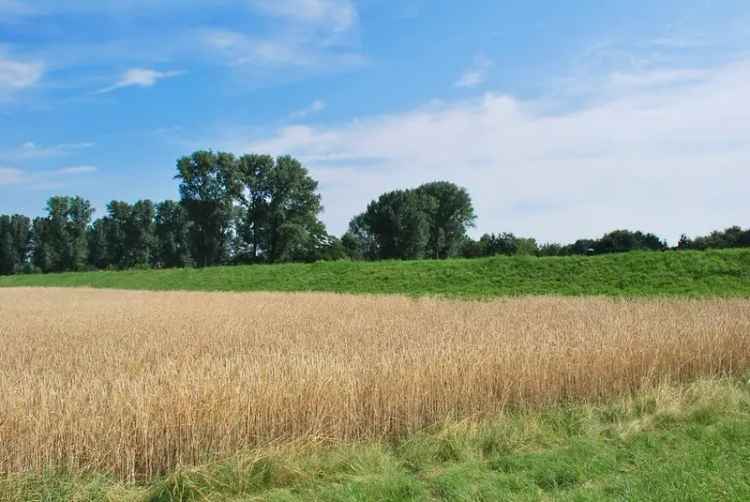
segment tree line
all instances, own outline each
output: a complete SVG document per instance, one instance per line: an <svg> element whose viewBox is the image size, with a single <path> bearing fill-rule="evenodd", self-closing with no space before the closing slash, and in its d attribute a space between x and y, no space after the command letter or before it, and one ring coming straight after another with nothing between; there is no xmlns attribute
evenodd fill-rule
<svg viewBox="0 0 750 502"><path fill-rule="evenodd" d="M225 264L299 262L348 259L359 260L473 258L500 255L556 256L602 254L638 250L669 250L665 241L648 232L617 230L597 239L583 239L567 245L548 243L539 245L535 239L518 237L510 233L486 234L476 241L467 236L477 217L467 190L446 181L427 183L413 189L390 191L369 203L364 212L352 218L347 232L339 238L328 233L319 216L323 209L317 183L299 161L290 156L246 155L238 157L224 152L198 151L177 161L180 200L123 202L111 200L103 217L93 220L94 210L90 202L82 197L54 196L47 201L46 216L32 218L21 215L0 215L0 274L60 272L105 269L202 267ZM750 246L750 230L734 227L692 239L683 235L675 249L702 249Z"/></svg>

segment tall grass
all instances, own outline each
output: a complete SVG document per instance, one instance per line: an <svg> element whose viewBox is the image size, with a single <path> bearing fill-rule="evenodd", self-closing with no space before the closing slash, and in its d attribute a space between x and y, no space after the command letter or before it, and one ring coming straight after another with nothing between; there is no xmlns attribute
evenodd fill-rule
<svg viewBox="0 0 750 502"><path fill-rule="evenodd" d="M492 416L510 407L529 408L571 400L591 400L693 378L739 374L750 368L750 301L738 299L690 300L632 300L541 297L477 302L322 294L268 294L154 293L94 290L4 289L0 297L0 473L61 469L73 472L110 472L123 479L145 479L183 465L191 465L249 448L298 439L324 441L394 438L446 420Z"/></svg>

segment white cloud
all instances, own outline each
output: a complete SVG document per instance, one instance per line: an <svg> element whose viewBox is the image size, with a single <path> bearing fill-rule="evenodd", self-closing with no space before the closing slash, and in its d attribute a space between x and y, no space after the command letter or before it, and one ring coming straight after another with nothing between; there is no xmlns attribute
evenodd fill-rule
<svg viewBox="0 0 750 502"><path fill-rule="evenodd" d="M151 87L161 80L181 75L183 71L171 71L163 72L151 69L139 68L134 68L126 71L118 82L111 86L100 90L99 93L107 93L122 88L134 86L143 87Z"/></svg>
<svg viewBox="0 0 750 502"><path fill-rule="evenodd" d="M249 5L263 15L279 18L280 22L273 25L269 31L262 33L248 33L223 29L204 30L200 35L206 48L210 49L213 57L244 73L250 72L253 77L264 76L264 72L283 66L306 72L333 72L362 65L365 59L356 49L355 29L358 21L357 11L351 0L249 0Z"/></svg>
<svg viewBox="0 0 750 502"><path fill-rule="evenodd" d="M47 146L44 146L32 141L27 141L8 152L2 152L2 157L16 159L33 159L54 157L68 155L85 149L92 148L95 144L91 142L70 143Z"/></svg>
<svg viewBox="0 0 750 502"><path fill-rule="evenodd" d="M670 69L668 70L660 70L648 71L637 73L629 73L615 72L609 76L609 82L614 89L644 88L649 87L657 87L679 85L704 80L708 75L708 70L688 69Z"/></svg>
<svg viewBox="0 0 750 502"><path fill-rule="evenodd" d="M16 168L4 168L0 167L0 186L7 185L22 185L29 188L36 189L50 187L62 187L71 176L77 176L94 173L98 170L95 166L85 165L78 166L70 166L52 170L24 170Z"/></svg>
<svg viewBox="0 0 750 502"><path fill-rule="evenodd" d="M470 88L475 87L484 83L486 79L487 74L493 65L493 62L489 59L483 56L478 56L471 68L467 69L455 83L456 87L465 87Z"/></svg>
<svg viewBox="0 0 750 502"><path fill-rule="evenodd" d="M44 72L44 64L37 62L33 62L16 60L3 56L0 52L0 92L7 91L18 91L35 85L41 78Z"/></svg>
<svg viewBox="0 0 750 502"><path fill-rule="evenodd" d="M79 166L71 166L62 168L55 171L54 170L54 174L59 175L74 175L90 173L96 172L97 168L95 166L85 165Z"/></svg>
<svg viewBox="0 0 750 502"><path fill-rule="evenodd" d="M750 108L743 105L750 101L750 61L723 66L702 74L687 72L683 81L670 77L672 92L640 86L615 96L602 89L603 98L583 108L555 114L539 113L539 104L496 94L450 104L434 104L404 113L375 117L332 127L290 126L263 140L227 142L226 147L238 151L293 154L305 162L320 182L324 201L328 201L325 219L333 232L343 232L350 217L364 209L367 202L387 190L411 186L431 180L448 179L468 188L478 209L478 232L510 231L546 240L567 241L586 236L596 236L618 227L652 231L675 242L681 232L696 234L750 220L750 200L746 195L750 174Z"/></svg>
<svg viewBox="0 0 750 502"><path fill-rule="evenodd" d="M322 111L326 108L326 103L322 100L315 100L308 106L294 112L290 114L291 118L299 119L304 118Z"/></svg>
<svg viewBox="0 0 750 502"><path fill-rule="evenodd" d="M341 32L351 29L357 21L357 11L350 0L251 0L251 4L262 11L274 16L283 17L302 22L328 26L333 32Z"/></svg>
<svg viewBox="0 0 750 502"><path fill-rule="evenodd" d="M342 50L330 51L320 46L319 41L313 36L296 34L292 36L282 36L274 38L262 39L253 38L241 33L225 30L212 30L201 33L205 46L217 51L227 61L230 66L250 68L257 72L258 66L265 67L287 66L308 69L324 69L328 71L361 65L365 61L359 54Z"/></svg>
<svg viewBox="0 0 750 502"><path fill-rule="evenodd" d="M309 66L313 62L312 58L307 57L304 50L299 50L287 42L270 40L255 39L241 33L224 30L214 30L203 33L203 39L206 45L221 52L231 66L240 66L252 63L279 65Z"/></svg>

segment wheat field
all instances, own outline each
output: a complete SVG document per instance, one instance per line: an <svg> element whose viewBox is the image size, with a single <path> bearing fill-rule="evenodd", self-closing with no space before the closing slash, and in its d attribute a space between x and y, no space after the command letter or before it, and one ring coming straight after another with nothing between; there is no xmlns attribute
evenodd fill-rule
<svg viewBox="0 0 750 502"><path fill-rule="evenodd" d="M750 367L750 301L741 299L683 300L626 300L595 298L531 297L480 302L319 294L145 292L73 289L0 289L0 473L59 469L74 472L109 472L125 480L144 480L179 466L192 465L250 448L294 440L332 441L393 438L438 422L493 416L510 408L541 406L568 400L595 400L668 382L745 373Z"/></svg>

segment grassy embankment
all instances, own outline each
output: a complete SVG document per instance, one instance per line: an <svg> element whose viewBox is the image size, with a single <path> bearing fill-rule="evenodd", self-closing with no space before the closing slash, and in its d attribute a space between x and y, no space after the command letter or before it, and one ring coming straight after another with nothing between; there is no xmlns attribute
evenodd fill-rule
<svg viewBox="0 0 750 502"><path fill-rule="evenodd" d="M173 270L142 270L0 277L0 287L27 286L87 287L153 290L254 291L316 291L320 292L431 295L471 298L524 295L687 296L733 296L750 297L750 249L701 252L631 253L591 257L499 257L471 260L426 261L365 263L353 262L244 266Z"/></svg>

